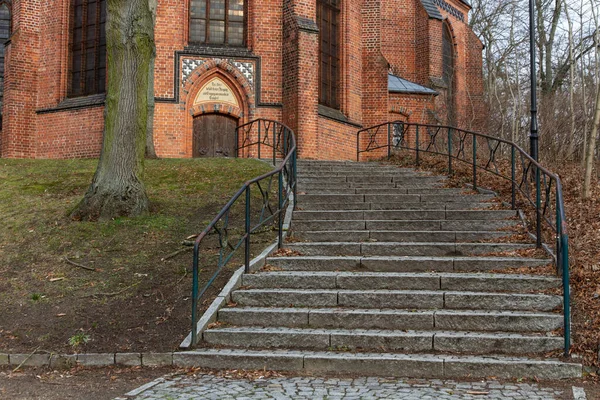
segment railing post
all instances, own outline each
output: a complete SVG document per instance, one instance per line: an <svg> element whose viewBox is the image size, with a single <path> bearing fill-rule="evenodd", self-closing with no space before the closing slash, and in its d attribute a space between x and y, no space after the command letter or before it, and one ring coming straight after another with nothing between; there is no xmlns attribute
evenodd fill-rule
<svg viewBox="0 0 600 400"><path fill-rule="evenodd" d="M473 190L477 190L477 137L473 134L472 133L473 143L473 147L472 151L473 163L472 169L473 177Z"/></svg>
<svg viewBox="0 0 600 400"><path fill-rule="evenodd" d="M359 157L360 151L360 130L357 134L356 152L356 161L358 162L360 161Z"/></svg>
<svg viewBox="0 0 600 400"><path fill-rule="evenodd" d="M239 157L239 153L238 155L240 149L239 148L239 127L235 129L235 150L236 148L235 154L235 158L237 158Z"/></svg>
<svg viewBox="0 0 600 400"><path fill-rule="evenodd" d="M272 142L272 161L274 167L276 164L276 138L278 129L277 128L277 123L275 123L273 129L274 127L273 132L272 137L273 135Z"/></svg>
<svg viewBox="0 0 600 400"><path fill-rule="evenodd" d="M387 156L389 160L391 157L391 125L388 121L387 128L387 134L388 138L387 143Z"/></svg>
<svg viewBox="0 0 600 400"><path fill-rule="evenodd" d="M192 318L191 341L191 345L192 347L196 345L198 340L197 337L197 316L198 294L199 279L198 275L199 271L199 243L195 243L194 247L193 260L193 278L192 301Z"/></svg>
<svg viewBox="0 0 600 400"><path fill-rule="evenodd" d="M453 174L452 163L452 128L448 128L448 174L451 175Z"/></svg>
<svg viewBox="0 0 600 400"><path fill-rule="evenodd" d="M537 237L536 244L537 248L542 248L541 225L541 213L540 215L541 207L541 190L540 173L540 168L536 165L533 167L535 168L536 200L536 233Z"/></svg>
<svg viewBox="0 0 600 400"><path fill-rule="evenodd" d="M278 197L279 210L278 227L278 247L280 250L283 246L283 221L284 217L283 202L283 174L280 170L278 179L279 177Z"/></svg>
<svg viewBox="0 0 600 400"><path fill-rule="evenodd" d="M263 121L259 120L258 121L258 158L260 161L261 157L261 122Z"/></svg>
<svg viewBox="0 0 600 400"><path fill-rule="evenodd" d="M420 144L419 131L419 127L420 126L416 125L416 165L419 166L420 162Z"/></svg>
<svg viewBox="0 0 600 400"><path fill-rule="evenodd" d="M563 296L564 330L565 352L565 356L569 356L571 337L570 339L571 334L570 297L570 275L569 270L568 247L568 236L562 232L561 237L562 246L561 244L563 279Z"/></svg>
<svg viewBox="0 0 600 400"><path fill-rule="evenodd" d="M511 208L514 210L516 207L516 150L514 144L512 144L511 147L511 185L512 189L511 198Z"/></svg>
<svg viewBox="0 0 600 400"><path fill-rule="evenodd" d="M245 272L248 273L250 272L250 240L251 218L250 220L251 206L250 185L248 185L246 189L245 217Z"/></svg>
<svg viewBox="0 0 600 400"><path fill-rule="evenodd" d="M297 192L297 187L298 183L297 178L297 146L293 153L292 157L293 183L292 183L294 198L294 210L296 210L298 201Z"/></svg>

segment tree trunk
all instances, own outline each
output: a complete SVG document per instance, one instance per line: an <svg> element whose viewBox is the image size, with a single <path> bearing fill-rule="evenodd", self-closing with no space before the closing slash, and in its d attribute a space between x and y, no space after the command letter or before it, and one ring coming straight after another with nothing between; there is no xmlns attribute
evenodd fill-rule
<svg viewBox="0 0 600 400"><path fill-rule="evenodd" d="M148 89L148 125L146 135L146 157L149 158L154 159L158 158L156 152L154 144L154 119L155 107L154 84L154 77L155 57L152 57L148 78L149 82ZM153 18L153 26L155 25L156 19L157 0L148 0L150 10L151 10Z"/></svg>
<svg viewBox="0 0 600 400"><path fill-rule="evenodd" d="M142 180L149 114L152 108L149 99L151 69L155 55L154 30L154 16L156 0L107 0L108 9L106 29L108 82L105 113L105 124L102 150L98 166L91 184L84 198L73 212L71 217L81 220L103 220L123 216L136 216L148 211L148 200Z"/></svg>
<svg viewBox="0 0 600 400"><path fill-rule="evenodd" d="M596 146L596 141L598 133L600 121L600 85L598 85L596 90L597 92L593 125L589 140L586 157L585 174L583 190L583 198L586 199L590 198L591 194L591 179L593 170Z"/></svg>

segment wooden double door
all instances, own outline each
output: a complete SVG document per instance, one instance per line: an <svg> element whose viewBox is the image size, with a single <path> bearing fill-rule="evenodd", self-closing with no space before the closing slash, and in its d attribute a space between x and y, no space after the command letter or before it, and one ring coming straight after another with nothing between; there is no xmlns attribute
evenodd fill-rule
<svg viewBox="0 0 600 400"><path fill-rule="evenodd" d="M237 119L221 114L206 114L194 118L193 125L193 157L236 157L236 130L238 123Z"/></svg>

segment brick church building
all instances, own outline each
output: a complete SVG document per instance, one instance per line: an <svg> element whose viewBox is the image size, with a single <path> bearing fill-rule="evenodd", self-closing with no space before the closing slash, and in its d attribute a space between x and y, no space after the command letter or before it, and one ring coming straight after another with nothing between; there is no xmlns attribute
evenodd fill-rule
<svg viewBox="0 0 600 400"><path fill-rule="evenodd" d="M158 0L155 34L156 41L154 142L158 157L234 156L235 127L252 119L267 118L284 122L297 133L300 157L327 159L355 159L357 130L387 121L444 124L477 129L483 115L482 44L468 26L469 3L459 0ZM101 148L106 77L106 47L105 40L106 0L0 0L0 57L0 100L2 105L0 156L18 158L65 158L98 156Z"/></svg>

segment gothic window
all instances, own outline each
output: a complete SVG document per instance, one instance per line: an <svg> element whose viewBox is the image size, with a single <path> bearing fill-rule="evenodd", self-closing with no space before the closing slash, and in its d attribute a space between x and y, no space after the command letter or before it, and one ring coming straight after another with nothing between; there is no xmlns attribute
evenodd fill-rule
<svg viewBox="0 0 600 400"><path fill-rule="evenodd" d="M455 54L451 31L447 23L444 23L443 30L443 43L442 41L443 49L443 80L447 87L446 92L447 114L448 124L452 126L455 122L454 91L455 93Z"/></svg>
<svg viewBox="0 0 600 400"><path fill-rule="evenodd" d="M318 0L317 5L317 23L320 31L319 48L319 104L339 110L339 83L340 79L339 34L340 0Z"/></svg>
<svg viewBox="0 0 600 400"><path fill-rule="evenodd" d="M9 4L5 2L0 2L0 114L2 107L3 100L4 82L5 60L5 42L10 38L11 20Z"/></svg>
<svg viewBox="0 0 600 400"><path fill-rule="evenodd" d="M243 46L245 42L244 38L245 18L245 4L244 0L190 0L189 42L192 43L222 45Z"/></svg>
<svg viewBox="0 0 600 400"><path fill-rule="evenodd" d="M69 94L72 97L104 93L106 89L106 36L105 32L106 12L106 0L72 0L71 52L71 68Z"/></svg>

